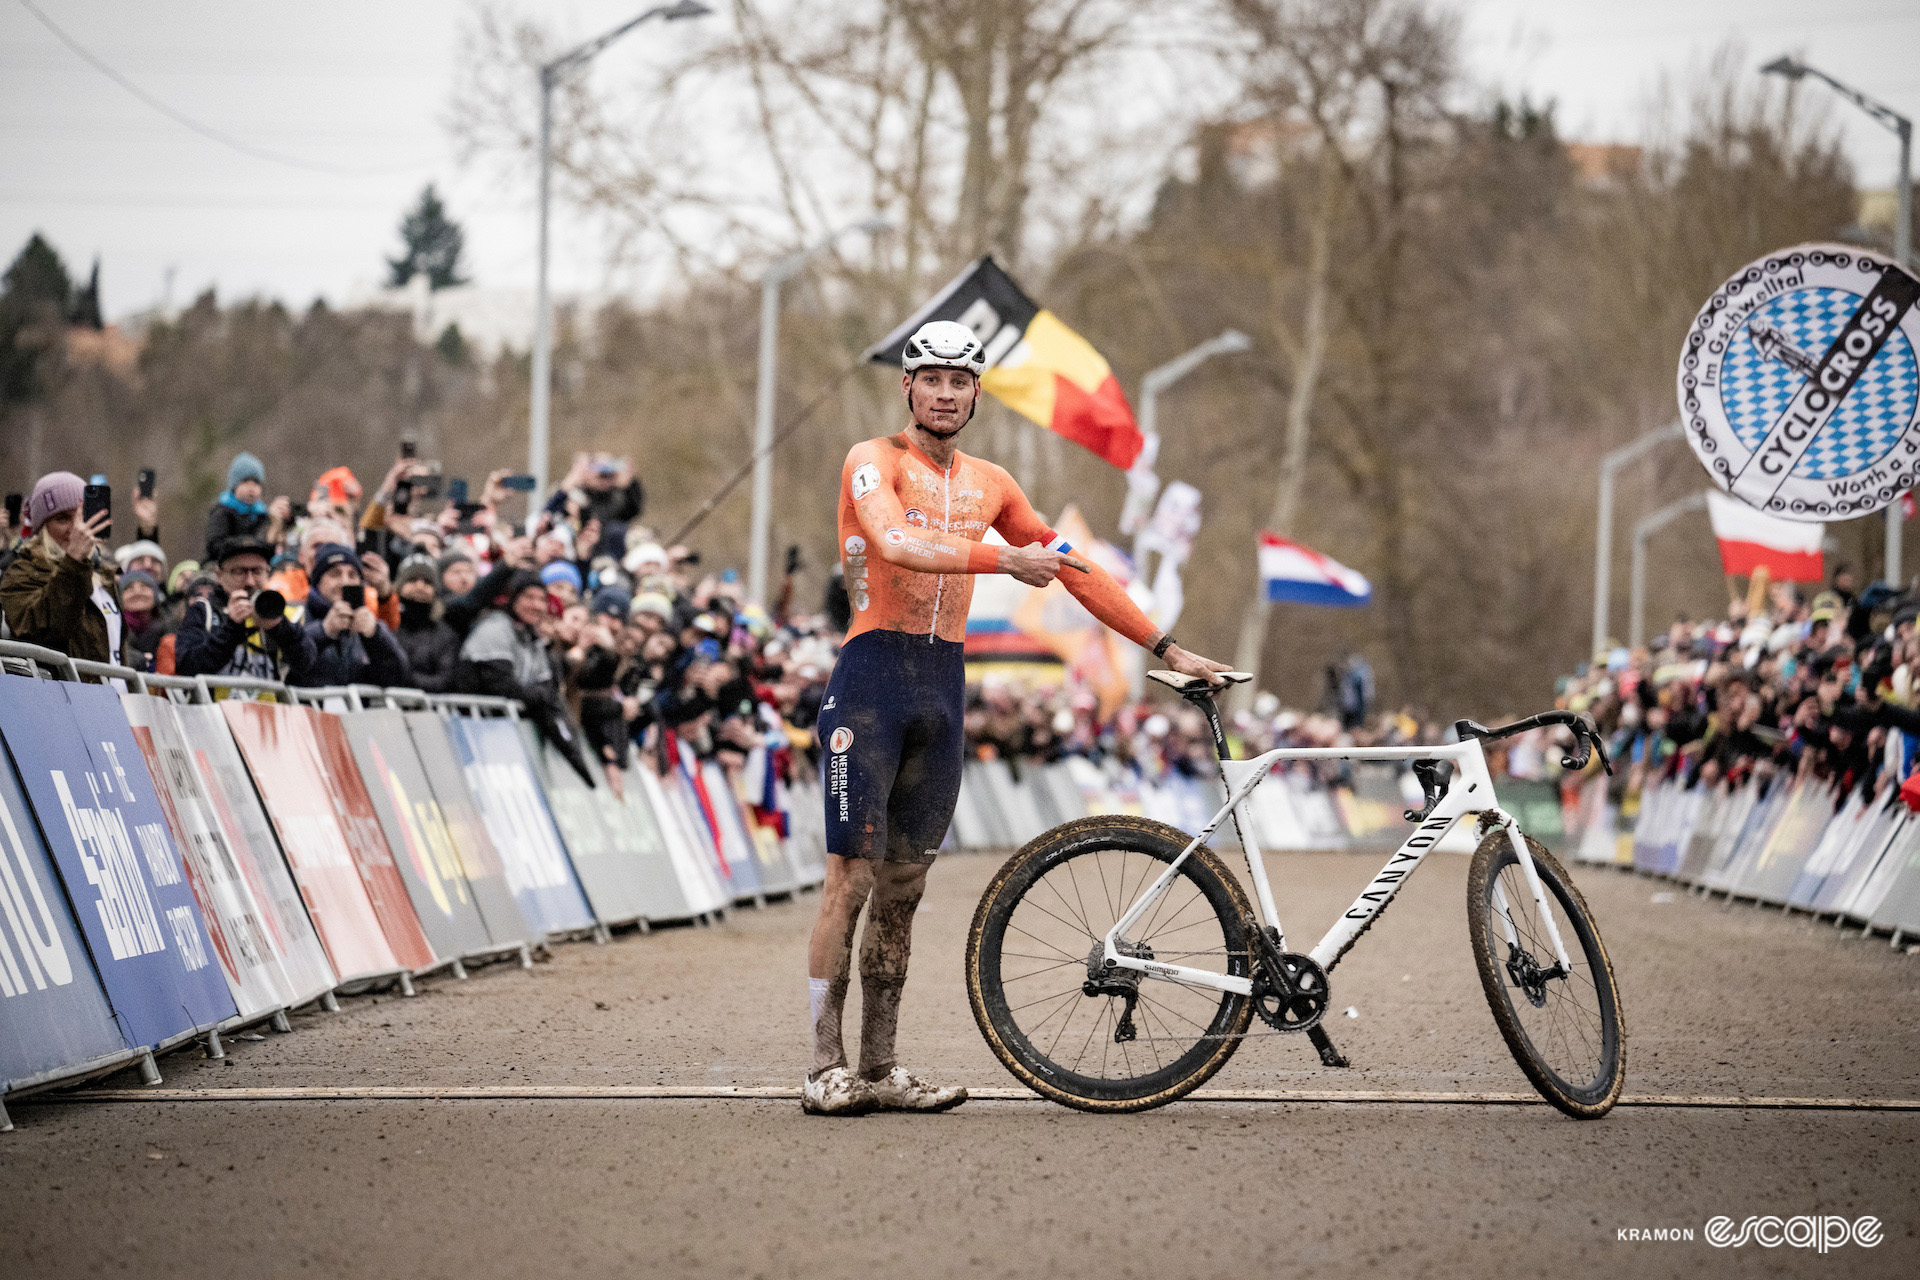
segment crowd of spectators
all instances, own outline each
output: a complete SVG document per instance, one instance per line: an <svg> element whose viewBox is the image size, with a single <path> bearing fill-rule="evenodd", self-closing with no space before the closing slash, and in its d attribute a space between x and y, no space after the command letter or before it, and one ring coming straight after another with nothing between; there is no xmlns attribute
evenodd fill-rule
<svg viewBox="0 0 1920 1280"><path fill-rule="evenodd" d="M550 500L514 524L503 513L527 484L499 471L473 494L426 462L401 457L369 495L346 467L320 475L302 503L271 491L262 461L240 453L208 515L199 556L170 562L150 494L132 500L133 538L109 552L110 513L83 514L87 483L69 471L47 474L0 525L0 635L78 657L163 675L251 677L305 688L360 684L511 697L590 784L602 775L617 789L636 752L692 751L736 765L760 747L787 769L805 756L836 646L830 618L791 611L794 554L772 610L748 606L734 572L703 573L696 550L662 545L644 520L645 491L626 459L581 454Z"/></svg>
<svg viewBox="0 0 1920 1280"><path fill-rule="evenodd" d="M597 771L618 788L636 753L691 750L736 766L758 746L789 771L817 761L811 732L849 615L845 589L836 575L818 614L793 609L794 549L770 609L748 606L734 571L706 572L693 548L662 545L645 520L645 492L626 460L581 454L550 500L516 524L505 518L519 484L497 472L473 496L422 461L401 457L368 495L346 467L321 474L301 503L271 492L264 463L245 452L232 459L197 558L169 561L151 496L133 499L133 537L109 553L106 518L82 519L83 480L63 471L42 478L23 505L19 528L0 524L0 613L8 636L88 659L165 675L247 677L310 688L358 684L510 697L590 782ZM1033 686L989 677L969 690L965 727L969 756L1044 764L1074 754L1150 778L1216 776L1212 739L1203 714L1185 703L1141 699L1103 712L1094 693L1070 684ZM1227 722L1232 749L1239 755L1281 746L1384 745L1443 741L1444 730L1405 711L1378 712L1366 661L1357 654L1327 668L1322 708L1300 713L1264 694Z"/></svg>
<svg viewBox="0 0 1920 1280"><path fill-rule="evenodd" d="M1690 786L1789 776L1829 780L1840 797L1857 788L1882 789L1902 784L1910 770L1920 729L1920 643L1914 631L1920 604L1880 583L1861 589L1850 567L1839 565L1824 588L1808 593L1789 583L1766 585L1732 601L1723 621L1698 622L1682 617L1644 646L1616 650L1561 682L1558 706L1592 715L1623 767L1614 786L1632 796L1653 780L1671 779Z"/></svg>

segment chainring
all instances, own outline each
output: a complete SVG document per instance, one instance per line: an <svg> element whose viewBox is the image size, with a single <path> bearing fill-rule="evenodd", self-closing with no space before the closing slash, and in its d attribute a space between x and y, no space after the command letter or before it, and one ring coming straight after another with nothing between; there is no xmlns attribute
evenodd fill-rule
<svg viewBox="0 0 1920 1280"><path fill-rule="evenodd" d="M1322 966L1310 956L1297 953L1277 953L1273 959L1265 957L1254 979L1252 997L1253 1007L1264 1022L1281 1032L1305 1032L1318 1025L1326 1012L1330 997L1328 978ZM1284 976L1284 982L1275 980L1269 970L1276 962Z"/></svg>

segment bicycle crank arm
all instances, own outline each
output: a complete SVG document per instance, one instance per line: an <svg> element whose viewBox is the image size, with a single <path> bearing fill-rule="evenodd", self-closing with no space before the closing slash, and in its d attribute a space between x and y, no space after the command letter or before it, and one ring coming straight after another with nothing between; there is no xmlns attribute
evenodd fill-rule
<svg viewBox="0 0 1920 1280"><path fill-rule="evenodd" d="M1335 1047L1323 1025L1316 1024L1308 1030L1308 1038L1317 1051L1323 1065L1332 1068L1346 1068L1350 1066L1349 1060Z"/></svg>

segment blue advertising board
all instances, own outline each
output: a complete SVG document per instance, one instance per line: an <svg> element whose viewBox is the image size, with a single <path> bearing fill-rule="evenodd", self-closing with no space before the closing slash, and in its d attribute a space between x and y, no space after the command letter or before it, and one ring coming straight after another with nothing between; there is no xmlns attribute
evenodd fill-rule
<svg viewBox="0 0 1920 1280"><path fill-rule="evenodd" d="M0 730L97 967L111 1006L130 1045L152 1046L236 1016L235 1005L219 967L144 760L114 689L5 676L0 691Z"/></svg>
<svg viewBox="0 0 1920 1280"><path fill-rule="evenodd" d="M128 1047L118 1027L75 923L26 798L11 767L0 760L0 1090L125 1051Z"/></svg>
<svg viewBox="0 0 1920 1280"><path fill-rule="evenodd" d="M485 828L500 857L506 882L528 923L543 934L591 928L595 921L514 723L503 719L486 720L454 717L445 722L448 735Z"/></svg>

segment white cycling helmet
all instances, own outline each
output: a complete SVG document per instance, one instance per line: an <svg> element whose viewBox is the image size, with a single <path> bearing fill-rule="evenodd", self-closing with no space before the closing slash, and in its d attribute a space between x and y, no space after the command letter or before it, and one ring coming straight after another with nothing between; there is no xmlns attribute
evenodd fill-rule
<svg viewBox="0 0 1920 1280"><path fill-rule="evenodd" d="M903 351L903 370L909 374L927 366L964 369L979 377L985 370L983 345L971 329L955 321L935 320L922 325L906 342Z"/></svg>

